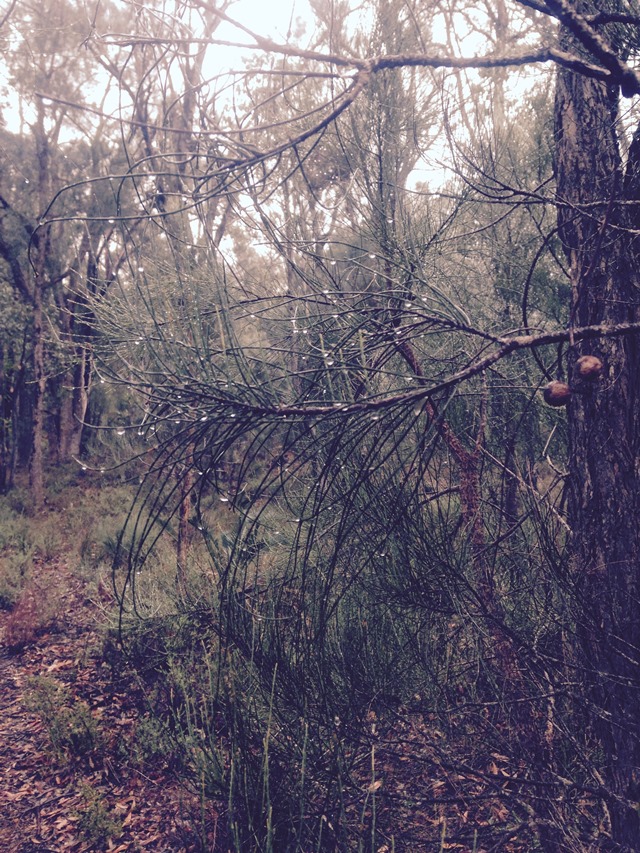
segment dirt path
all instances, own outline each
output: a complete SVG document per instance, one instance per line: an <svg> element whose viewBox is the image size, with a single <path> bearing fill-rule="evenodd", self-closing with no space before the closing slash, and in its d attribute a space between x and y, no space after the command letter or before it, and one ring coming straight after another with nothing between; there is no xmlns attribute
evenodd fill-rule
<svg viewBox="0 0 640 853"><path fill-rule="evenodd" d="M165 765L145 765L135 753L136 733L141 714L130 694L114 689L109 670L102 659L102 640L96 626L99 613L85 597L83 586L60 562L40 567L38 588L26 593L11 613L0 613L0 852L13 853L72 851L186 851L214 850L217 815L210 805L204 814L195 795L181 787ZM47 629L20 648L13 648L26 620L33 619L52 602L54 590L56 605ZM204 845L200 833L208 838Z"/></svg>

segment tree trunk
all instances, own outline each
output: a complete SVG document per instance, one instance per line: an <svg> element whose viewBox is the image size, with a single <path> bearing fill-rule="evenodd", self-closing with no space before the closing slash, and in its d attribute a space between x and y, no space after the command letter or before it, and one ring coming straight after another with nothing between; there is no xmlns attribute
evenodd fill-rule
<svg viewBox="0 0 640 853"><path fill-rule="evenodd" d="M604 762L602 773L607 790L614 849L640 850L640 823L637 809L640 754L638 701L640 682L640 402L639 337L632 335L606 338L570 348L568 370L573 391L569 407L571 566L575 580L577 653L584 669L587 702L592 714L593 731L601 746ZM625 229L629 218L621 201L638 198L632 156L624 176L617 133L618 93L603 84L559 69L556 98L556 168L560 234L569 263L572 282L571 325L579 326L600 323L637 322L640 318L640 272L634 258L633 238ZM575 370L576 358L585 354L596 354L604 363L603 375L595 381L579 380ZM576 49L568 35L564 35L567 47Z"/></svg>
<svg viewBox="0 0 640 853"><path fill-rule="evenodd" d="M188 564L192 533L191 517L192 507L192 492L195 480L193 467L191 463L185 470L182 475L180 487L180 502L178 518L177 552L176 556L177 560L176 586L179 599L186 600L188 593Z"/></svg>
<svg viewBox="0 0 640 853"><path fill-rule="evenodd" d="M44 419L45 415L44 402L46 385L44 350L43 316L42 295L43 283L37 271L34 280L33 331L34 338L33 361L35 381L34 388L32 432L32 448L29 468L31 492L35 512L39 511L44 505L45 501L44 478Z"/></svg>
<svg viewBox="0 0 640 853"><path fill-rule="evenodd" d="M33 278L33 352L34 388L32 434L32 448L29 468L31 492L35 511L41 510L45 502L44 473L44 433L46 380L45 361L43 302L49 241L49 229L43 226L35 235L34 273ZM38 174L38 200L41 212L45 210L51 196L50 187L49 147L45 129L45 115L42 100L37 100L37 119L33 129L36 150Z"/></svg>
<svg viewBox="0 0 640 853"><path fill-rule="evenodd" d="M78 458L80 454L84 423L88 405L93 373L93 365L90 351L86 347L78 346L75 355L76 361L72 369L67 372L65 385L69 383L71 387L65 387L60 405L60 422L58 442L58 461L63 462Z"/></svg>

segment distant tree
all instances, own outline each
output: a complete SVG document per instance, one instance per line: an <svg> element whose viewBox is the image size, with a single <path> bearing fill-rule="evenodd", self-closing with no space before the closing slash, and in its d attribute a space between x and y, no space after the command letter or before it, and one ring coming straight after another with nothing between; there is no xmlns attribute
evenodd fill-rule
<svg viewBox="0 0 640 853"><path fill-rule="evenodd" d="M48 459L66 462L79 454L94 372L92 339L95 332L90 302L104 296L126 258L122 248L137 224L131 221L125 230L116 225L117 212L126 207L128 186L125 191L113 177L127 168L117 141L104 137L109 118L99 109L109 95L108 78L100 78L99 68L83 45L92 24L79 4L38 2L33 4L15 4L5 21L3 34L12 46L7 71L17 109L5 112L0 180L0 255L4 262L4 274L24 323L22 338L15 340L7 353L8 363L15 363L17 348L21 348L18 366L7 376L5 439L10 472L2 477L6 485L10 484L19 440L30 457L30 474L35 507L41 507L45 499L45 470ZM31 421L30 436L24 437L24 421Z"/></svg>

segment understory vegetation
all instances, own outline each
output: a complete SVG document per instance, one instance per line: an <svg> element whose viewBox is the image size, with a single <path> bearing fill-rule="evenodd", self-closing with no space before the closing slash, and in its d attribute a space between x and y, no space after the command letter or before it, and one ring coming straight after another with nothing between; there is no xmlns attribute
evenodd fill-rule
<svg viewBox="0 0 640 853"><path fill-rule="evenodd" d="M538 746L517 743L518 760L513 759L514 738L532 738L532 726L544 723L549 729L549 747L557 747L551 732L553 704L545 698L519 712L514 680L525 681L522 673L511 670L507 681L499 665L492 677L473 633L441 584L411 590L394 563L391 541L365 565L355 562L362 546L347 550L347 562L329 583L327 566L306 587L288 573L260 563L260 582L247 583L247 574L260 552L254 537L252 555L241 558L243 586L210 575L204 583L201 566L221 565L220 552L239 541L225 533L205 551L194 545L188 571L188 600L176 589L175 536L168 524L152 560L147 560L135 580L140 612L122 613L112 593L112 568L122 547L119 541L135 491L131 485L97 475L73 477L70 471L43 516L27 515L28 495L17 488L3 515L2 583L13 591L2 605L10 610L4 641L17 654L46 632L65 633L64 579L42 581L42 561L64 559L73 576L82 580L103 632L103 659L111 667L114 689L139 696L137 734L119 760L166 763L190 789L218 805L223 816L217 835L219 850L408 850L435 844L434 849L485 849L497 843L504 849L535 849L537 829L527 806ZM27 708L42 717L58 762L93 756L112 735L83 702L73 701L53 676L41 676L28 683ZM81 813L98 848L117 834L117 824L97 801ZM210 515L210 524L231 530L233 513L225 507ZM595 802L583 795L580 808L586 828L596 815ZM24 553L24 540L33 543L28 558ZM536 679L534 659L526 677ZM490 702L487 695L501 695L500 704Z"/></svg>

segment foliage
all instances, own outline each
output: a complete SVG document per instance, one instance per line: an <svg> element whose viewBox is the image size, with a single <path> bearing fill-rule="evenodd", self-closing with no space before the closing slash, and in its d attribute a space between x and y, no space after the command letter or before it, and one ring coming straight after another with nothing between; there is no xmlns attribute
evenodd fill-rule
<svg viewBox="0 0 640 853"><path fill-rule="evenodd" d="M85 758L97 749L99 742L98 727L86 703L72 700L65 688L53 678L43 676L32 678L29 683L29 690L24 699L28 708L38 714L46 728L54 751L58 757L68 759Z"/></svg>
<svg viewBox="0 0 640 853"><path fill-rule="evenodd" d="M106 803L102 800L101 796L88 786L84 787L83 794L86 804L79 816L79 827L87 842L95 849L108 849L108 842L117 839L122 833L122 823L115 819Z"/></svg>

